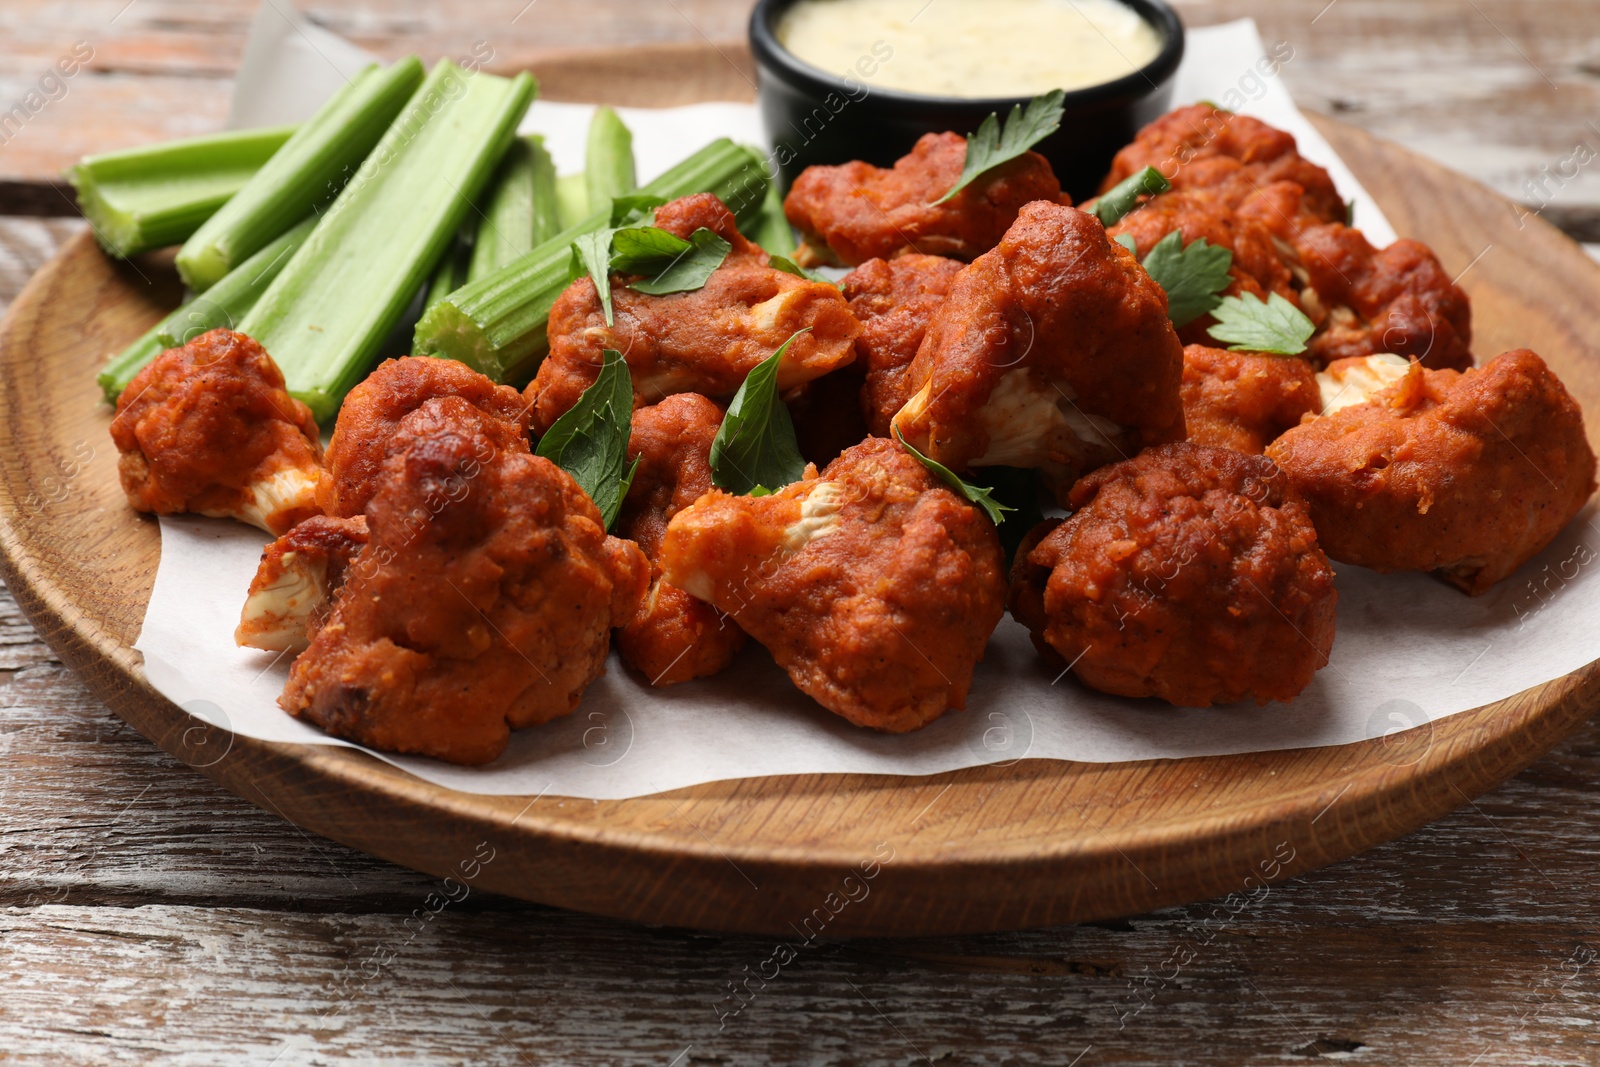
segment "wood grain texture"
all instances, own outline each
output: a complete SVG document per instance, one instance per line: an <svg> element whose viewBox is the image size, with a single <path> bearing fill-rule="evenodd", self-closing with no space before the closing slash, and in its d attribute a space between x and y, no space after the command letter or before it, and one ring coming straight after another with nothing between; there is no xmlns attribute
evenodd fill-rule
<svg viewBox="0 0 1600 1067"><path fill-rule="evenodd" d="M250 801L324 835L441 876L472 868L479 887L602 914L684 925L776 933L824 927L829 935L979 931L1121 915L1244 888L1337 860L1437 816L1527 765L1592 710L1600 673L1595 667L1487 709L1449 719L1395 747L1383 743L1197 760L1098 765L1032 761L920 779L834 775L717 783L619 803L475 797L437 789L351 751L265 744L203 728L147 688L131 650L158 555L155 524L125 511L116 479L91 372L98 358L136 335L174 299L169 271L154 259L114 266L81 234L29 284L0 329L0 549L13 592L55 648L117 712L147 736ZM1481 351L1528 344L1545 354L1590 411L1600 411L1599 326L1580 312L1600 291L1600 273L1568 241L1537 220L1520 223L1491 193L1352 130L1330 123L1326 132L1403 231L1429 239L1477 298ZM736 92L741 77L707 48L700 82L658 82L661 103ZM837 905L846 874L887 855L864 900ZM591 62L545 65L581 89ZM597 96L612 84L604 77L583 90ZM497 858L477 869L482 848Z"/></svg>
<svg viewBox="0 0 1600 1067"><path fill-rule="evenodd" d="M1288 41L1296 53L1281 75L1301 106L1341 118L1481 180L1510 198L1545 207L1546 217L1588 240L1600 240L1600 165L1590 161L1562 178L1562 166L1579 143L1600 151L1600 8L1581 0L1334 0L1175 0L1186 23L1195 26L1251 15L1269 42ZM41 110L18 136L0 145L0 211L67 214L74 209L49 182L83 153L209 131L223 122L232 77L257 0L83 0L66 6L49 0L11 0L0 11L0 111L23 97L54 60L79 39L96 49L89 70L70 81L68 95ZM466 54L480 40L495 48L495 69L541 68L548 57L575 50L658 43L739 45L750 0L534 0L481 0L468 9L418 0L299 0L310 17L382 56ZM571 94L547 81L546 92L557 98Z"/></svg>

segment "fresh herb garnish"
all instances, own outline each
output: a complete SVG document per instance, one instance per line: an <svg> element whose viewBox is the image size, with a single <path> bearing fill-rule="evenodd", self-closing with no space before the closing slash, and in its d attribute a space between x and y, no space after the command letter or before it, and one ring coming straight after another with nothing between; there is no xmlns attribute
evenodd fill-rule
<svg viewBox="0 0 1600 1067"><path fill-rule="evenodd" d="M605 527L609 529L619 512L640 461L637 457L631 465L627 461L633 403L632 378L621 353L606 348L599 377L581 395L576 404L561 416L540 441L535 454L550 460L573 477L601 511Z"/></svg>
<svg viewBox="0 0 1600 1067"><path fill-rule="evenodd" d="M655 210L669 202L664 198L645 194L630 194L612 199L609 215L609 226L614 229L637 225L650 225Z"/></svg>
<svg viewBox="0 0 1600 1067"><path fill-rule="evenodd" d="M838 289L840 284L819 272L801 267L792 260L784 256L776 254L769 254L769 265L773 268L810 281L832 285Z"/></svg>
<svg viewBox="0 0 1600 1067"><path fill-rule="evenodd" d="M799 451L791 416L778 395L777 374L783 357L799 335L810 330L809 326L790 336L774 353L751 370L733 398L711 447L710 460L713 484L729 492L760 496L802 479L806 464Z"/></svg>
<svg viewBox="0 0 1600 1067"><path fill-rule="evenodd" d="M624 273L650 275L629 285L638 292L655 295L696 290L704 286L713 272L722 265L732 248L731 244L712 231L703 227L694 231L686 241L664 230L651 227L619 229L613 238L612 270Z"/></svg>
<svg viewBox="0 0 1600 1067"><path fill-rule="evenodd" d="M1136 207L1141 195L1155 195L1171 190L1171 183L1154 167L1146 167L1144 170L1122 181L1096 199L1091 212L1108 228L1112 226Z"/></svg>
<svg viewBox="0 0 1600 1067"><path fill-rule="evenodd" d="M1022 105L1014 105L1003 127L994 112L984 119L977 132L968 136L962 174L959 179L936 203L945 203L974 180L995 167L1025 154L1035 145L1058 130L1063 114L1064 91L1057 89L1028 101L1025 111Z"/></svg>
<svg viewBox="0 0 1600 1067"><path fill-rule="evenodd" d="M1229 271L1233 257L1231 251L1224 247L1211 245L1205 237L1183 246L1181 231L1174 230L1163 237L1143 259L1143 265L1151 277L1166 291L1169 305L1169 317L1175 327L1181 327L1216 308L1221 302L1221 293L1233 282Z"/></svg>
<svg viewBox="0 0 1600 1067"><path fill-rule="evenodd" d="M965 500L981 508L996 527L1004 522L1004 513L1015 509L994 499L989 488L974 485L965 481L946 467L925 455L905 441L897 426L891 426L895 439L931 473Z"/></svg>
<svg viewBox="0 0 1600 1067"><path fill-rule="evenodd" d="M609 327L615 325L610 285L609 269L611 240L615 231L608 228L578 237L572 244L574 263L573 272L579 276L586 274L592 279L602 305L605 323Z"/></svg>
<svg viewBox="0 0 1600 1067"><path fill-rule="evenodd" d="M1353 198L1346 202L1345 207L1345 226L1352 227L1354 223L1354 215L1356 203Z"/></svg>
<svg viewBox="0 0 1600 1067"><path fill-rule="evenodd" d="M1229 344L1230 350L1292 356L1305 351L1305 343L1315 331L1313 322L1288 300L1274 291L1265 302L1253 295L1222 297L1213 313L1217 321L1208 331L1211 337Z"/></svg>

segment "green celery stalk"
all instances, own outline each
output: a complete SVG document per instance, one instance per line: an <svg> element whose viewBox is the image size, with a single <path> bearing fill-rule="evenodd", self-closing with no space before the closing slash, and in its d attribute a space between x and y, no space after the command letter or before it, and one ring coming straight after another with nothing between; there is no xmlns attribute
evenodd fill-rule
<svg viewBox="0 0 1600 1067"><path fill-rule="evenodd" d="M533 221L532 244L536 246L553 237L564 227L560 220L560 211L557 193L557 179L552 155L545 149L542 137L535 136L529 139L533 154Z"/></svg>
<svg viewBox="0 0 1600 1067"><path fill-rule="evenodd" d="M759 218L754 225L752 239L770 254L791 258L796 248L793 230L783 210L783 196L774 182L768 186Z"/></svg>
<svg viewBox="0 0 1600 1067"><path fill-rule="evenodd" d="M545 329L551 305L572 280L572 242L609 224L609 211L600 211L570 227L496 273L474 281L429 308L417 325L413 345L414 354L452 357L499 381L515 381L530 374L548 347ZM746 225L759 214L767 185L760 151L719 138L641 188L638 193L673 199L708 190L718 195Z"/></svg>
<svg viewBox="0 0 1600 1067"><path fill-rule="evenodd" d="M459 236L451 244L434 270L423 304L425 310L446 297L467 282L470 263L472 258L472 245Z"/></svg>
<svg viewBox="0 0 1600 1067"><path fill-rule="evenodd" d="M212 329L233 327L250 309L280 272L313 229L315 219L306 219L262 248L201 295L183 304L108 362L97 379L108 402L113 404L140 370L164 350L180 346Z"/></svg>
<svg viewBox="0 0 1600 1067"><path fill-rule="evenodd" d="M336 200L323 214L310 237L239 326L262 345L282 367L290 393L308 404L320 421L333 415L345 394L371 367L383 342L444 253L477 196L481 194L537 89L527 73L508 79L484 73L468 73L447 60L437 64Z"/></svg>
<svg viewBox="0 0 1600 1067"><path fill-rule="evenodd" d="M218 281L233 267L337 194L415 92L425 73L418 57L409 56L386 68L368 67L329 99L253 177L191 236L177 255L177 267L186 284L198 293Z"/></svg>
<svg viewBox="0 0 1600 1067"><path fill-rule="evenodd" d="M466 280L473 280L489 274L531 250L533 246L535 146L543 138L519 137L511 143L495 174L485 207L476 220L476 233Z"/></svg>
<svg viewBox="0 0 1600 1067"><path fill-rule="evenodd" d="M104 250L119 259L185 241L256 173L296 131L294 125L223 133L89 156L67 170L65 177L75 188L79 206Z"/></svg>
<svg viewBox="0 0 1600 1067"><path fill-rule="evenodd" d="M592 213L588 197L586 174L578 173L559 177L556 181L557 212L560 230L564 230L578 224Z"/></svg>
<svg viewBox="0 0 1600 1067"><path fill-rule="evenodd" d="M600 105L593 114L588 132L585 175L587 199L592 209L613 199L634 192L637 184L631 132L612 108Z"/></svg>

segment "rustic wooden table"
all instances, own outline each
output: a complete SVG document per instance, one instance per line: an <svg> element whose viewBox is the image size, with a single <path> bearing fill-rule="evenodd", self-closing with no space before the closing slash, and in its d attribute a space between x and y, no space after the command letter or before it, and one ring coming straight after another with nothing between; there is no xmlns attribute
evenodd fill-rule
<svg viewBox="0 0 1600 1067"><path fill-rule="evenodd" d="M1204 904L1110 923L975 938L821 943L731 1017L730 986L769 954L766 940L640 927L474 894L419 925L404 922L435 897L436 881L314 838L226 793L142 739L89 696L4 596L0 626L0 1058L56 1063L414 1061L460 1063L1297 1063L1323 1058L1399 1064L1584 1064L1600 1059L1600 936L1593 890L1600 831L1587 805L1600 795L1600 722L1593 722L1524 774L1421 832L1287 884L1237 914ZM1303 106L1335 114L1436 157L1516 197L1582 238L1600 239L1600 125L1600 8L1574 0L1220 1L1180 4L1191 25L1254 14L1266 38L1295 45L1284 76ZM253 1L7 0L0 22L0 308L78 226L67 203L50 177L83 151L212 129L221 119ZM420 1L322 0L306 6L315 19L384 55L467 51L475 40L492 40L500 66L534 65L541 54L622 42L739 38L747 0L493 0L456 13ZM77 40L94 48L93 61L34 112L7 124L5 114Z"/></svg>

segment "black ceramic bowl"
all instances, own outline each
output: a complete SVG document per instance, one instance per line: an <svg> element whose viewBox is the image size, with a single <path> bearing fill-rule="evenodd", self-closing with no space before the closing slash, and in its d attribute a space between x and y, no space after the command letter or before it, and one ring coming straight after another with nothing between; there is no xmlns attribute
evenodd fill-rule
<svg viewBox="0 0 1600 1067"><path fill-rule="evenodd" d="M871 84L872 57L864 57L866 69L850 80L821 71L799 60L779 43L775 31L783 12L796 0L759 0L752 13L748 34L759 77L759 104L774 147L773 160L786 187L806 166L860 160L886 167L908 152L921 135L931 132L971 133L990 112L1004 116L1026 97L973 99L921 95L875 88ZM1067 92L1061 129L1035 148L1049 159L1064 188L1079 202L1095 193L1117 150L1129 142L1141 127L1169 109L1172 82L1184 50L1184 28L1172 9L1158 0L1120 0L1140 14L1163 35L1163 46L1155 58L1140 70L1113 81Z"/></svg>

